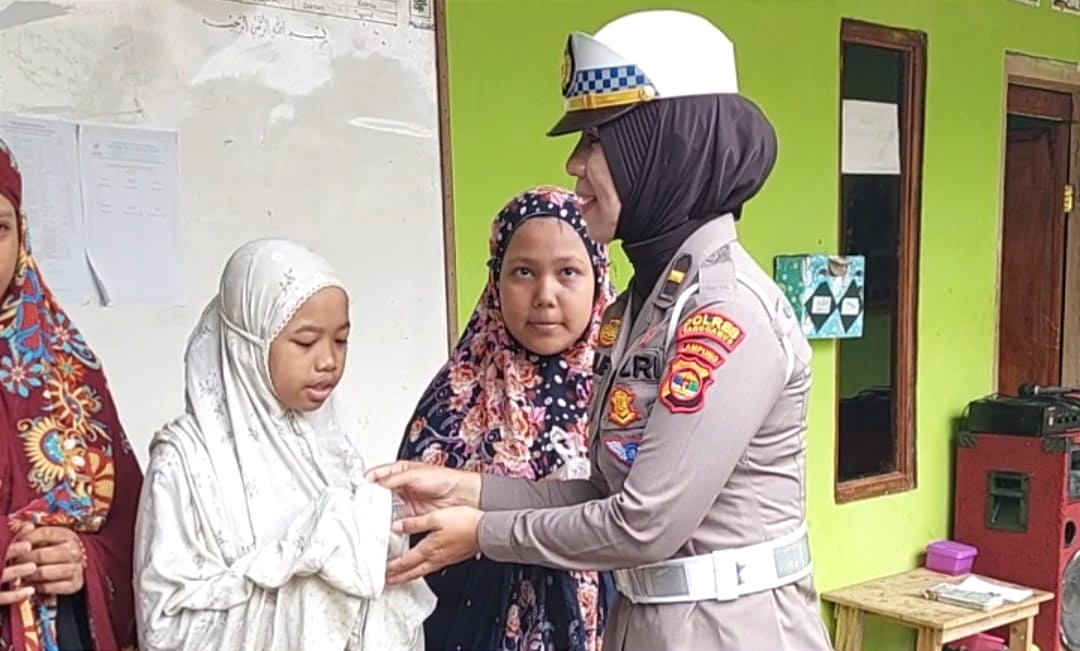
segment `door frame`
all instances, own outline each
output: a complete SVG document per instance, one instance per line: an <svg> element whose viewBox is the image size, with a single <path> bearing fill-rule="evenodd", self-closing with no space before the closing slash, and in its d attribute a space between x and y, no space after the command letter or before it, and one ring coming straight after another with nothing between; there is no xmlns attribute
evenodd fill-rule
<svg viewBox="0 0 1080 651"><path fill-rule="evenodd" d="M1004 83L1002 87L1001 160L1001 175L999 191L998 260L996 267L997 290L995 320L999 319L1001 278L1002 234L1004 219L1005 162L1007 143L1008 91L1009 83L1071 94L1073 98L1073 113L1071 125L1068 180L1076 192L1080 193L1080 68L1075 64L1010 52L1005 55ZM1080 291L1065 291L1063 299L1063 320L1061 354L1061 385L1080 387ZM1080 287L1080 196L1075 196L1073 208L1066 216L1065 276L1063 288ZM994 385L997 381L999 323L995 322L995 339L993 373Z"/></svg>

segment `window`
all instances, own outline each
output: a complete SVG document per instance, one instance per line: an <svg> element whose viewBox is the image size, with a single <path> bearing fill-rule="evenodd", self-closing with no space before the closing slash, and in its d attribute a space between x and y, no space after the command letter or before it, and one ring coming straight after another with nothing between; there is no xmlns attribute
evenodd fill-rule
<svg viewBox="0 0 1080 651"><path fill-rule="evenodd" d="M843 502L913 489L915 485L915 389L918 259L925 75L926 34L844 19L841 30L841 106L840 245L843 255L865 255L866 269L863 337L837 341L837 417L836 500Z"/></svg>

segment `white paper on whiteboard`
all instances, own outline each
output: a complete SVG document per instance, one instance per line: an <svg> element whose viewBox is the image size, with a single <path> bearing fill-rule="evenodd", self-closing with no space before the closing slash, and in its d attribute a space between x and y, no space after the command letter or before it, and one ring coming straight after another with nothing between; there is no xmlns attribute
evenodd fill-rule
<svg viewBox="0 0 1080 651"><path fill-rule="evenodd" d="M62 303L68 305L84 305L97 301L93 278L87 262L82 199L79 180L77 127L75 123L0 112L0 134L9 145L19 166L23 182L22 212L26 216L34 258L49 288Z"/></svg>
<svg viewBox="0 0 1080 651"><path fill-rule="evenodd" d="M847 174L900 174L900 144L897 104L852 100L842 100L842 151L841 172Z"/></svg>
<svg viewBox="0 0 1080 651"><path fill-rule="evenodd" d="M138 305L179 306L183 304L180 237L178 147L177 133L142 129L81 125L79 135L79 145L89 261L105 305Z"/></svg>

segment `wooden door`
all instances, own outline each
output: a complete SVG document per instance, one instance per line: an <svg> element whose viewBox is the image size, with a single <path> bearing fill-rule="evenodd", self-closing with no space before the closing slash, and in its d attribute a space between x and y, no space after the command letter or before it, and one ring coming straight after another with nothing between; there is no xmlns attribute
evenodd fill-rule
<svg viewBox="0 0 1080 651"><path fill-rule="evenodd" d="M1014 395L1021 383L1055 385L1060 382L1066 220L1063 197L1068 175L1068 157L1072 100L1070 95L1010 85L1008 98L1009 126L1007 132L1000 283L998 353L998 392Z"/></svg>

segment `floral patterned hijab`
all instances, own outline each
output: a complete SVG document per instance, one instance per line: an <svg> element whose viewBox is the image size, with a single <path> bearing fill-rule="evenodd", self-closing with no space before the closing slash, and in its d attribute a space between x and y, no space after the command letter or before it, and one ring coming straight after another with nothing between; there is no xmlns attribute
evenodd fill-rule
<svg viewBox="0 0 1080 651"><path fill-rule="evenodd" d="M85 553L84 590L90 632L98 647L114 649L134 647L133 600L131 581L131 541L142 475L117 413L101 362L51 292L33 258L26 215L22 211L22 178L13 154L0 139L0 193L16 207L20 247L14 275L9 285L0 289L0 514L7 522L0 524L0 554L5 552L15 533L27 522L39 527L63 527L77 532ZM30 651L58 651L58 603L51 595L37 595L0 612L0 649L12 648Z"/></svg>
<svg viewBox="0 0 1080 651"><path fill-rule="evenodd" d="M602 313L614 299L607 250L588 238L577 197L565 189L542 186L515 197L500 211L491 228L488 282L456 348L423 395L409 424L398 457L460 469L533 479L566 473L587 459L588 409L593 390L592 365ZM424 625L429 639L438 639L448 648L481 648L518 651L540 648L561 648L570 651L598 651L608 607L614 592L610 577L592 572L563 572L545 568L500 564L484 559L462 564L427 579L443 606ZM504 322L499 299L498 280L506 251L517 228L533 217L556 217L575 229L586 246L595 276L594 295L589 325L578 341L561 353L544 357L528 351L510 335Z"/></svg>
<svg viewBox="0 0 1080 651"><path fill-rule="evenodd" d="M450 359L434 378L417 406L399 456L459 469L535 479L543 478L564 464L568 455L586 455L588 403L593 390L592 363L602 313L614 298L607 251L587 236L576 196L561 188L542 186L515 197L502 209L492 226L489 244L490 253L488 283ZM591 259L595 280L594 298L589 328L571 348L557 355L539 356L526 350L508 333L500 308L498 282L503 259L514 231L533 217L555 217L571 225L582 238ZM563 430L568 436L563 440L551 440L553 431Z"/></svg>

